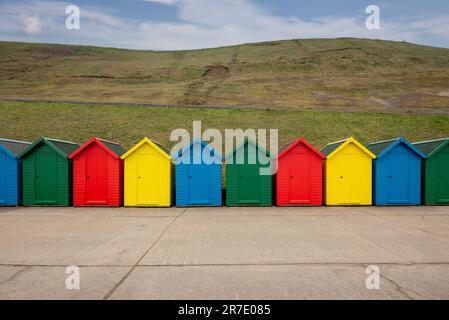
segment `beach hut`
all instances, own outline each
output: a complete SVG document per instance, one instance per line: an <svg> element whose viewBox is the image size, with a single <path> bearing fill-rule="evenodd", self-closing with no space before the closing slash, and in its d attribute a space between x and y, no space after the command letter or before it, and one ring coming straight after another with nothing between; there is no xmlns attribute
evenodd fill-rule
<svg viewBox="0 0 449 320"><path fill-rule="evenodd" d="M147 138L144 138L121 157L125 162L124 188L125 206L165 207L170 207L174 201L173 189L174 171L169 151L160 144Z"/></svg>
<svg viewBox="0 0 449 320"><path fill-rule="evenodd" d="M116 207L122 205L123 201L123 162L119 157L126 152L119 144L105 140L93 137L70 155L69 159L73 160L73 206L107 206Z"/></svg>
<svg viewBox="0 0 449 320"><path fill-rule="evenodd" d="M269 172L272 158L269 152L264 149L250 139L246 139L225 157L226 165L226 202L227 206L272 206L272 175L267 173Z"/></svg>
<svg viewBox="0 0 449 320"><path fill-rule="evenodd" d="M299 205L322 205L322 163L325 156L303 138L300 137L296 140L285 147L280 153L277 158L276 189L276 203L278 206Z"/></svg>
<svg viewBox="0 0 449 320"><path fill-rule="evenodd" d="M21 198L20 196L21 192L21 164L17 157L22 151L28 147L32 143L20 141L0 138L0 206L16 206L20 204Z"/></svg>
<svg viewBox="0 0 449 320"><path fill-rule="evenodd" d="M423 202L427 205L449 205L449 138L442 139L420 142L412 144L428 157L423 162Z"/></svg>
<svg viewBox="0 0 449 320"><path fill-rule="evenodd" d="M80 147L77 143L42 137L29 146L18 155L18 159L22 160L22 194L24 206L69 206L72 202L71 192L72 182L72 161L68 158L71 153Z"/></svg>
<svg viewBox="0 0 449 320"><path fill-rule="evenodd" d="M175 164L176 180L176 206L222 206L222 158L221 154L199 139L195 139L191 144L177 153L173 158L173 163Z"/></svg>
<svg viewBox="0 0 449 320"><path fill-rule="evenodd" d="M376 157L373 163L373 174L374 184L373 201L375 205L419 205L421 202L421 160L426 156L412 145L404 138L397 139L375 142L368 145L367 147Z"/></svg>
<svg viewBox="0 0 449 320"><path fill-rule="evenodd" d="M329 144L321 151L326 157L324 164L325 185L324 190L324 201L326 205L372 205L372 161L376 156L356 140L352 136L351 138Z"/></svg>

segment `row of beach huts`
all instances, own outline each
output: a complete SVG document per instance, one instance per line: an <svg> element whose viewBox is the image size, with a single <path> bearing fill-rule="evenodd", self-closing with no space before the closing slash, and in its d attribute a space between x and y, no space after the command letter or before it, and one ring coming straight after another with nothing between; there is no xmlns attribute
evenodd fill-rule
<svg viewBox="0 0 449 320"><path fill-rule="evenodd" d="M172 157L169 151L157 142L145 138L129 150L124 150L119 144L94 137L82 145L71 142L41 137L33 143L0 138L0 206L100 206L115 207L124 205L134 207L207 206L220 206L225 202L227 206L300 206L341 205L449 205L449 138L422 142L412 143L403 138L371 143L365 147L353 137L329 144L320 151L301 137L283 148L275 158L266 150L248 138L225 157L201 140L195 140ZM269 167L275 160L278 171L273 175L260 174L260 169ZM209 155L214 161L198 163L193 159L199 152ZM223 162L226 168L226 187L224 193L222 186ZM237 155L240 151L245 155L243 163L237 162ZM254 153L258 155L255 163L248 161Z"/></svg>

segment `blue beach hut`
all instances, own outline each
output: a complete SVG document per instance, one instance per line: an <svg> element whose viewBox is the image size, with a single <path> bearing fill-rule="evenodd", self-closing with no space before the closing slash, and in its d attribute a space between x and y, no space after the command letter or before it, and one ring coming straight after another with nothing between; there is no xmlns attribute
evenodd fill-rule
<svg viewBox="0 0 449 320"><path fill-rule="evenodd" d="M420 205L421 201L421 162L426 156L404 138L399 138L390 140L371 143L367 146L369 150L377 156L373 163L373 171L374 195L373 200L375 205Z"/></svg>
<svg viewBox="0 0 449 320"><path fill-rule="evenodd" d="M21 199L20 195L21 183L21 167L20 160L17 159L17 155L31 144L27 142L5 139L0 139L0 206L16 206L20 204Z"/></svg>
<svg viewBox="0 0 449 320"><path fill-rule="evenodd" d="M175 165L175 170L176 206L222 206L222 158L221 154L201 140L195 139L189 146L181 150L172 158Z"/></svg>

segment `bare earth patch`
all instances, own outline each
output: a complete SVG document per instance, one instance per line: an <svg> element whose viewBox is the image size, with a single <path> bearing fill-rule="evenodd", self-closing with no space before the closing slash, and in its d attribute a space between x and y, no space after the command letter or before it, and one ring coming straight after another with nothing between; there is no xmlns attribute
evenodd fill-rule
<svg viewBox="0 0 449 320"><path fill-rule="evenodd" d="M228 67L224 66L208 66L206 70L203 75L203 77L208 76L225 76L229 74L230 70Z"/></svg>

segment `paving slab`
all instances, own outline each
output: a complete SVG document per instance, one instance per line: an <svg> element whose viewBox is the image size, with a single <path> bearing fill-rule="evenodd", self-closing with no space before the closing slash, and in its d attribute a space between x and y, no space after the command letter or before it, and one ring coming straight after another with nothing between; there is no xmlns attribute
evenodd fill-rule
<svg viewBox="0 0 449 320"><path fill-rule="evenodd" d="M80 273L80 286L79 290L67 290L66 283L67 276L65 267L0 267L0 279L9 278L0 283L0 299L4 300L11 299L43 299L47 300L56 299L102 299L120 280L128 272L129 268L119 267L82 267L79 269Z"/></svg>
<svg viewBox="0 0 449 320"><path fill-rule="evenodd" d="M223 210L191 209L171 226L170 231L163 235L159 241L140 263L142 265L184 265L300 263L385 263L440 262L449 262L449 241L415 229L375 216L359 213L357 208L308 208L305 215L300 213L302 208L285 209L271 208L243 208Z"/></svg>
<svg viewBox="0 0 449 320"><path fill-rule="evenodd" d="M443 215L447 215L449 212L449 206L364 206L362 207L352 207L356 210L361 213L371 214L375 215L386 216L392 216L396 215L403 216L425 216L436 215L434 216Z"/></svg>
<svg viewBox="0 0 449 320"><path fill-rule="evenodd" d="M370 216L362 218L345 219L344 226L348 233L352 233L354 237L370 243L378 248L384 249L401 259L389 261L396 262L405 261L408 263L428 263L449 262L449 238L438 235L446 233L445 224L449 230L447 215L442 220L440 216L427 216L426 224L420 225L416 223L418 217L414 215L408 216L396 216Z"/></svg>
<svg viewBox="0 0 449 320"><path fill-rule="evenodd" d="M110 298L115 299L181 299L185 300L232 299L286 299L290 300L303 299L408 299L407 295L398 290L395 285L390 282L381 280L380 285L381 290L368 290L365 284L366 278L365 267L350 265L317 265L315 266L207 266L165 267L138 267L129 277L114 293Z"/></svg>
<svg viewBox="0 0 449 320"><path fill-rule="evenodd" d="M0 212L0 265L40 265L44 266L59 265L63 266L72 265L85 265L89 266L104 265L118 266L135 264L138 260L176 217L173 213L182 211L166 211L166 216L161 216L161 210L154 210L155 215L136 216L131 210L131 216L126 216L126 209L88 208L81 209L63 208L23 208L19 210L13 210L14 214L5 214L2 208ZM141 214L154 211L150 209L143 209Z"/></svg>
<svg viewBox="0 0 449 320"><path fill-rule="evenodd" d="M407 294L412 299L442 299L446 300L449 299L449 264L418 264L420 265L399 266L389 265L381 267L381 274L382 278L394 284L398 290Z"/></svg>
<svg viewBox="0 0 449 320"><path fill-rule="evenodd" d="M17 218L23 217L27 218L35 216L40 217L51 217L55 216L60 217L68 216L77 217L159 217L176 217L181 215L186 209L173 207L171 208L155 208L119 207L117 208L111 207L36 207L0 207L0 218L6 216L13 216Z"/></svg>
<svg viewBox="0 0 449 320"><path fill-rule="evenodd" d="M211 215L215 216L219 215L232 216L285 216L298 216L296 215L305 216L332 216L336 215L343 216L343 215L350 216L363 216L367 214L358 210L358 207L325 207L311 206L309 207L219 207L215 208L197 207L189 208L188 213L189 216L198 216Z"/></svg>
<svg viewBox="0 0 449 320"><path fill-rule="evenodd" d="M386 215L375 215L379 217L387 220L386 223L398 225L411 228L413 230L417 230L428 234L441 239L449 239L449 220L447 215L437 214L439 215Z"/></svg>
<svg viewBox="0 0 449 320"><path fill-rule="evenodd" d="M6 283L28 268L29 267L17 266L0 266L0 286Z"/></svg>

